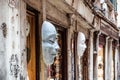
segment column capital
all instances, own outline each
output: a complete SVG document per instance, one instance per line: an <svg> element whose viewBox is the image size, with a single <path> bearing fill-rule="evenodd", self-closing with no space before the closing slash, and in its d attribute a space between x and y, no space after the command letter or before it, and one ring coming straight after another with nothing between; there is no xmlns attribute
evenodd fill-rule
<svg viewBox="0 0 120 80"><path fill-rule="evenodd" d="M95 29L90 29L90 33L91 31L92 33L96 31Z"/></svg>
<svg viewBox="0 0 120 80"><path fill-rule="evenodd" d="M101 33L101 31L95 31L95 33L98 37Z"/></svg>
<svg viewBox="0 0 120 80"><path fill-rule="evenodd" d="M111 37L109 36L107 36L106 39L107 40Z"/></svg>
<svg viewBox="0 0 120 80"><path fill-rule="evenodd" d="M109 38L109 42L110 40L112 43L113 39L114 38Z"/></svg>

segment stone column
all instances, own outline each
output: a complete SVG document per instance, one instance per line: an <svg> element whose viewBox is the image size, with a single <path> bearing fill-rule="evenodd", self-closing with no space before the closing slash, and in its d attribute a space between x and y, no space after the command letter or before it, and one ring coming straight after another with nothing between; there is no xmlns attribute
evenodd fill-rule
<svg viewBox="0 0 120 80"><path fill-rule="evenodd" d="M26 0L18 0L19 2L19 18L20 16L19 22L19 26L20 34L19 32L20 38L20 66L21 64L20 69L21 67L20 72L20 79L17 80L28 80L27 77L28 79L27 74L28 76L27 71L27 58L26 60L27 56L25 55L27 55L26 51L27 53L26 48L26 28L28 27L27 23L26 14Z"/></svg>
<svg viewBox="0 0 120 80"><path fill-rule="evenodd" d="M89 80L93 80L93 36L94 30L91 30L90 33L90 38L89 43L90 49L89 54L90 52L89 57L89 64L88 62L89 66L89 72L88 70L89 74L88 72L89 78Z"/></svg>
<svg viewBox="0 0 120 80"><path fill-rule="evenodd" d="M67 43L68 49L67 47L68 52L67 50L68 54L68 71L67 69L68 73L68 80L74 80L75 78L75 52L74 54L75 50L74 52L75 42L74 44L75 36L74 32L75 28L75 20L76 16L73 14L69 14L70 19L69 17L70 22L69 20L70 24L70 26L68 30L68 31L67 35L68 33Z"/></svg>
<svg viewBox="0 0 120 80"><path fill-rule="evenodd" d="M105 80L108 80L108 75L107 71L108 63L108 41L109 37L106 37L106 41L105 48L105 70L104 68L105 72Z"/></svg>
<svg viewBox="0 0 120 80"><path fill-rule="evenodd" d="M47 0L42 0L42 10L43 14L42 12L43 20L43 21L46 20L46 6L47 2L46 4Z"/></svg>
<svg viewBox="0 0 120 80"><path fill-rule="evenodd" d="M94 74L93 79L96 80L97 80L98 76L98 69L97 71L98 67L98 59L97 61L98 54L99 40L99 35L102 33L100 31L96 31L95 33L94 31L94 42L93 46L94 44L93 50L94 48L93 55L93 59L94 57L93 62L94 67L93 65L94 68L93 69L93 76Z"/></svg>
<svg viewBox="0 0 120 80"><path fill-rule="evenodd" d="M40 55L40 67L41 65L40 72L40 80L48 80L46 78L48 77L46 76L47 74L47 67L44 63L43 59L43 55L41 54ZM42 17L41 22L45 21L46 19L46 9L47 5L46 7L47 3L47 0L41 0L42 6L41 4L42 10L42 15L41 13ZM41 49L41 53L42 53L42 47ZM41 27L40 28L41 30ZM42 39L41 38L41 40L42 40ZM41 44L42 46L42 43Z"/></svg>
<svg viewBox="0 0 120 80"><path fill-rule="evenodd" d="M108 76L108 80L111 80L112 76L111 78L111 74L112 62L112 49L113 51L112 47L112 43L113 39L109 39L108 52L108 68L107 66L108 70L108 73L107 71Z"/></svg>
<svg viewBox="0 0 120 80"><path fill-rule="evenodd" d="M117 80L119 80L120 78L120 46L118 46L118 55L117 59L118 57L117 69L117 75L116 73L117 77Z"/></svg>
<svg viewBox="0 0 120 80"><path fill-rule="evenodd" d="M0 6L1 11L0 12L0 79L2 80L6 80L7 75L6 77L7 73L6 72L6 50L5 46L6 40L6 34L7 30L6 32L7 28L6 22L7 20L7 16L4 15L7 14L6 11L7 10L6 5L6 1L4 1L0 0L0 4L1 8ZM3 11L3 9L4 9L4 10Z"/></svg>
<svg viewBox="0 0 120 80"><path fill-rule="evenodd" d="M119 58L117 57L119 56L118 53L118 46L116 44L115 51L115 80L117 80L117 66ZM117 44L118 44L118 43L117 42Z"/></svg>
<svg viewBox="0 0 120 80"><path fill-rule="evenodd" d="M68 54L68 80L72 80L73 75L72 74L72 67L74 67L72 63L71 64L72 60L71 61L72 57L74 60L74 52L73 54L71 49L73 44L74 46L74 44L75 43L71 42L73 33L71 29L72 25L69 30L68 28L68 41L67 39L68 45L68 52L67 50ZM74 64L74 61L73 62Z"/></svg>

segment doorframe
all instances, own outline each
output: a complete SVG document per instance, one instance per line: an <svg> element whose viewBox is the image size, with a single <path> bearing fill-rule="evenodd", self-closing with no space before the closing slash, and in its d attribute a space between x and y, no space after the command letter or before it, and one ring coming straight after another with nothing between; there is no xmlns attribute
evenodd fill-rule
<svg viewBox="0 0 120 80"><path fill-rule="evenodd" d="M63 56L62 60L63 58L62 65L63 65L62 68L63 68L62 71L63 72L62 75L62 80L68 80L68 72L67 74L68 70L68 57L67 50L67 46L64 45L67 45L67 29L63 27L60 25L53 23L55 26L57 31L61 31L63 33L60 35L64 36L62 38L63 41L62 46L62 51L61 52Z"/></svg>
<svg viewBox="0 0 120 80"><path fill-rule="evenodd" d="M36 79L36 80L40 80L40 40L39 36L40 38L40 33L39 20L39 14L40 12L35 9L27 4L26 7L26 15L28 10L28 12L31 12L35 14L35 50L36 56L35 57L36 63L35 61L36 69L36 77L35 75Z"/></svg>

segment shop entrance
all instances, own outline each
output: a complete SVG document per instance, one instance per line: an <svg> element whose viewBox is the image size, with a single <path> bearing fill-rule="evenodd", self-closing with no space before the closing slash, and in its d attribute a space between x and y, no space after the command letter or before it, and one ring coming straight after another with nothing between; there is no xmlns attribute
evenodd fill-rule
<svg viewBox="0 0 120 80"><path fill-rule="evenodd" d="M55 60L52 66L52 72L53 72L52 76L53 76L55 80L67 80L67 56L66 49L67 51L66 47L67 43L66 45L66 30L65 29L60 27L56 27L58 34L58 43L60 47L60 50L58 54L55 58Z"/></svg>

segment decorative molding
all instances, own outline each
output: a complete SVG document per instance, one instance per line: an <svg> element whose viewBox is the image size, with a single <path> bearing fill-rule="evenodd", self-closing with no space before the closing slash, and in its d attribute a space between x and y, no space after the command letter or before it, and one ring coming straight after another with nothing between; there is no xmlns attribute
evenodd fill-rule
<svg viewBox="0 0 120 80"><path fill-rule="evenodd" d="M18 5L17 4L18 0L9 0L9 4L8 2L9 7L14 8Z"/></svg>
<svg viewBox="0 0 120 80"><path fill-rule="evenodd" d="M107 25L101 24L100 29L105 33L111 37L117 40L119 38L118 33L119 32L114 29L113 31L113 29L111 26Z"/></svg>

